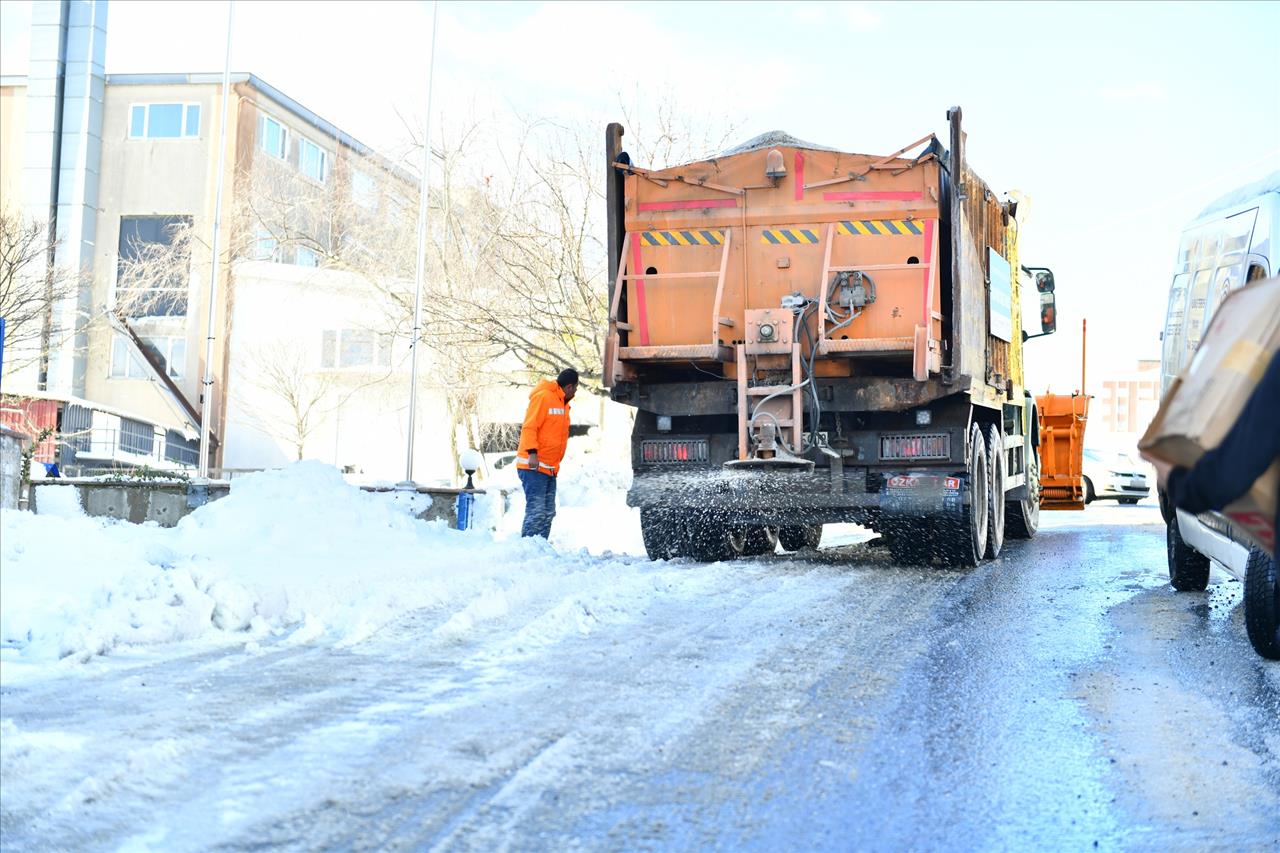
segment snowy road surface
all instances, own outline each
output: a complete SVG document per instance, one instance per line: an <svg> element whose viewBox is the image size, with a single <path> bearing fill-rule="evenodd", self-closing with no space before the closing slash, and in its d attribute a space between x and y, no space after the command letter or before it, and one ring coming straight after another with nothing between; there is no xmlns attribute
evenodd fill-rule
<svg viewBox="0 0 1280 853"><path fill-rule="evenodd" d="M313 597L312 628L244 627L157 645L118 641L101 655L37 665L41 622L8 645L0 706L4 849L254 850L371 849L950 849L1275 850L1280 843L1280 665L1258 659L1243 636L1239 585L1216 574L1208 594L1176 594L1167 587L1157 508L1096 506L1083 513L1050 515L1036 540L1010 543L1000 559L970 572L894 567L882 549L828 539L819 553L707 566L507 543L488 544L475 563L454 568L484 580L422 598L372 629ZM168 572L183 560L179 540L166 540ZM494 559L505 560L525 577L503 580ZM367 560L380 559L377 543L365 542ZM588 522L569 511L556 524Z"/></svg>

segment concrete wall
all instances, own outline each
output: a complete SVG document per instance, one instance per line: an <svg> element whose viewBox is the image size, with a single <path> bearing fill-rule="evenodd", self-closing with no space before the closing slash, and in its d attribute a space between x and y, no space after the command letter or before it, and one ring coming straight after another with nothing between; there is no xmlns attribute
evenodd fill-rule
<svg viewBox="0 0 1280 853"><path fill-rule="evenodd" d="M205 492L196 492L192 486L181 482L114 483L95 480L62 479L37 481L31 487L30 510L38 513L41 497L51 489L74 489L86 515L136 523L154 522L162 527L174 527L184 517L205 503L228 497L232 487L229 482L215 482L208 485ZM459 490L418 488L419 493L431 496L431 505L417 515L421 520L444 520L451 528L457 524L456 503ZM498 491L499 507L504 507L509 495ZM390 491L386 489L365 487L365 491Z"/></svg>
<svg viewBox="0 0 1280 853"><path fill-rule="evenodd" d="M93 480L62 479L37 481L31 487L30 509L38 513L41 496L50 489L73 489L77 491L81 507L88 516L111 518L134 523L154 522L163 527L171 527L205 501L192 497L187 483L115 483ZM230 492L230 483L213 483L208 486L207 501L225 498Z"/></svg>
<svg viewBox="0 0 1280 853"><path fill-rule="evenodd" d="M28 440L26 436L4 427L0 427L0 509L17 509L21 492L21 452Z"/></svg>

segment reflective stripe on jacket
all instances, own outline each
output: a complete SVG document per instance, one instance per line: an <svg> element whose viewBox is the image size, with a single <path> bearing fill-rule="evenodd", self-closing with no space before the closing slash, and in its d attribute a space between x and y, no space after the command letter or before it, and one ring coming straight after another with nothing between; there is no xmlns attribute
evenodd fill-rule
<svg viewBox="0 0 1280 853"><path fill-rule="evenodd" d="M516 460L517 468L530 470L528 453L536 450L539 464L537 470L553 476L557 474L566 449L569 434L570 408L564 397L563 389L553 380L543 379L531 392L530 401L521 431Z"/></svg>

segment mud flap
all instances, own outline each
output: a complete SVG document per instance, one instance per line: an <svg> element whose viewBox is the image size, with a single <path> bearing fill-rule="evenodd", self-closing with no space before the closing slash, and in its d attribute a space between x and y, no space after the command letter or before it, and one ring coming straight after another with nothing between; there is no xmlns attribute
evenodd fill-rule
<svg viewBox="0 0 1280 853"><path fill-rule="evenodd" d="M968 500L969 492L965 487L966 476L954 476L929 473L903 473L887 477L881 496L881 510L885 515L918 517L932 516L961 517L964 502Z"/></svg>

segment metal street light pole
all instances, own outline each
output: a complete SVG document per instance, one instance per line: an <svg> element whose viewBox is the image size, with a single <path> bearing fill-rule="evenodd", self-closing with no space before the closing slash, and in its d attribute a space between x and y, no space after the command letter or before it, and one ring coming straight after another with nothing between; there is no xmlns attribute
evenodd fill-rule
<svg viewBox="0 0 1280 853"><path fill-rule="evenodd" d="M428 203L430 152L430 121L434 76L434 58L438 17L438 0L433 5L432 36L428 72L428 83L420 183L420 200L418 222L418 250L415 281L415 298L411 345L411 377L409 407L406 463L404 485L413 483L413 472L419 359L418 354L419 339L421 334L421 306L424 286L427 245Z"/></svg>
<svg viewBox="0 0 1280 853"><path fill-rule="evenodd" d="M211 243L212 260L207 311L207 330L205 354L205 368L202 383L202 396L199 449L200 453L198 474L201 479L208 479L209 465L213 386L213 367L218 281L220 262L219 255L223 189L225 174L226 132L230 82L230 62L235 0L228 0L228 15L222 91L221 116L219 134L213 233Z"/></svg>

